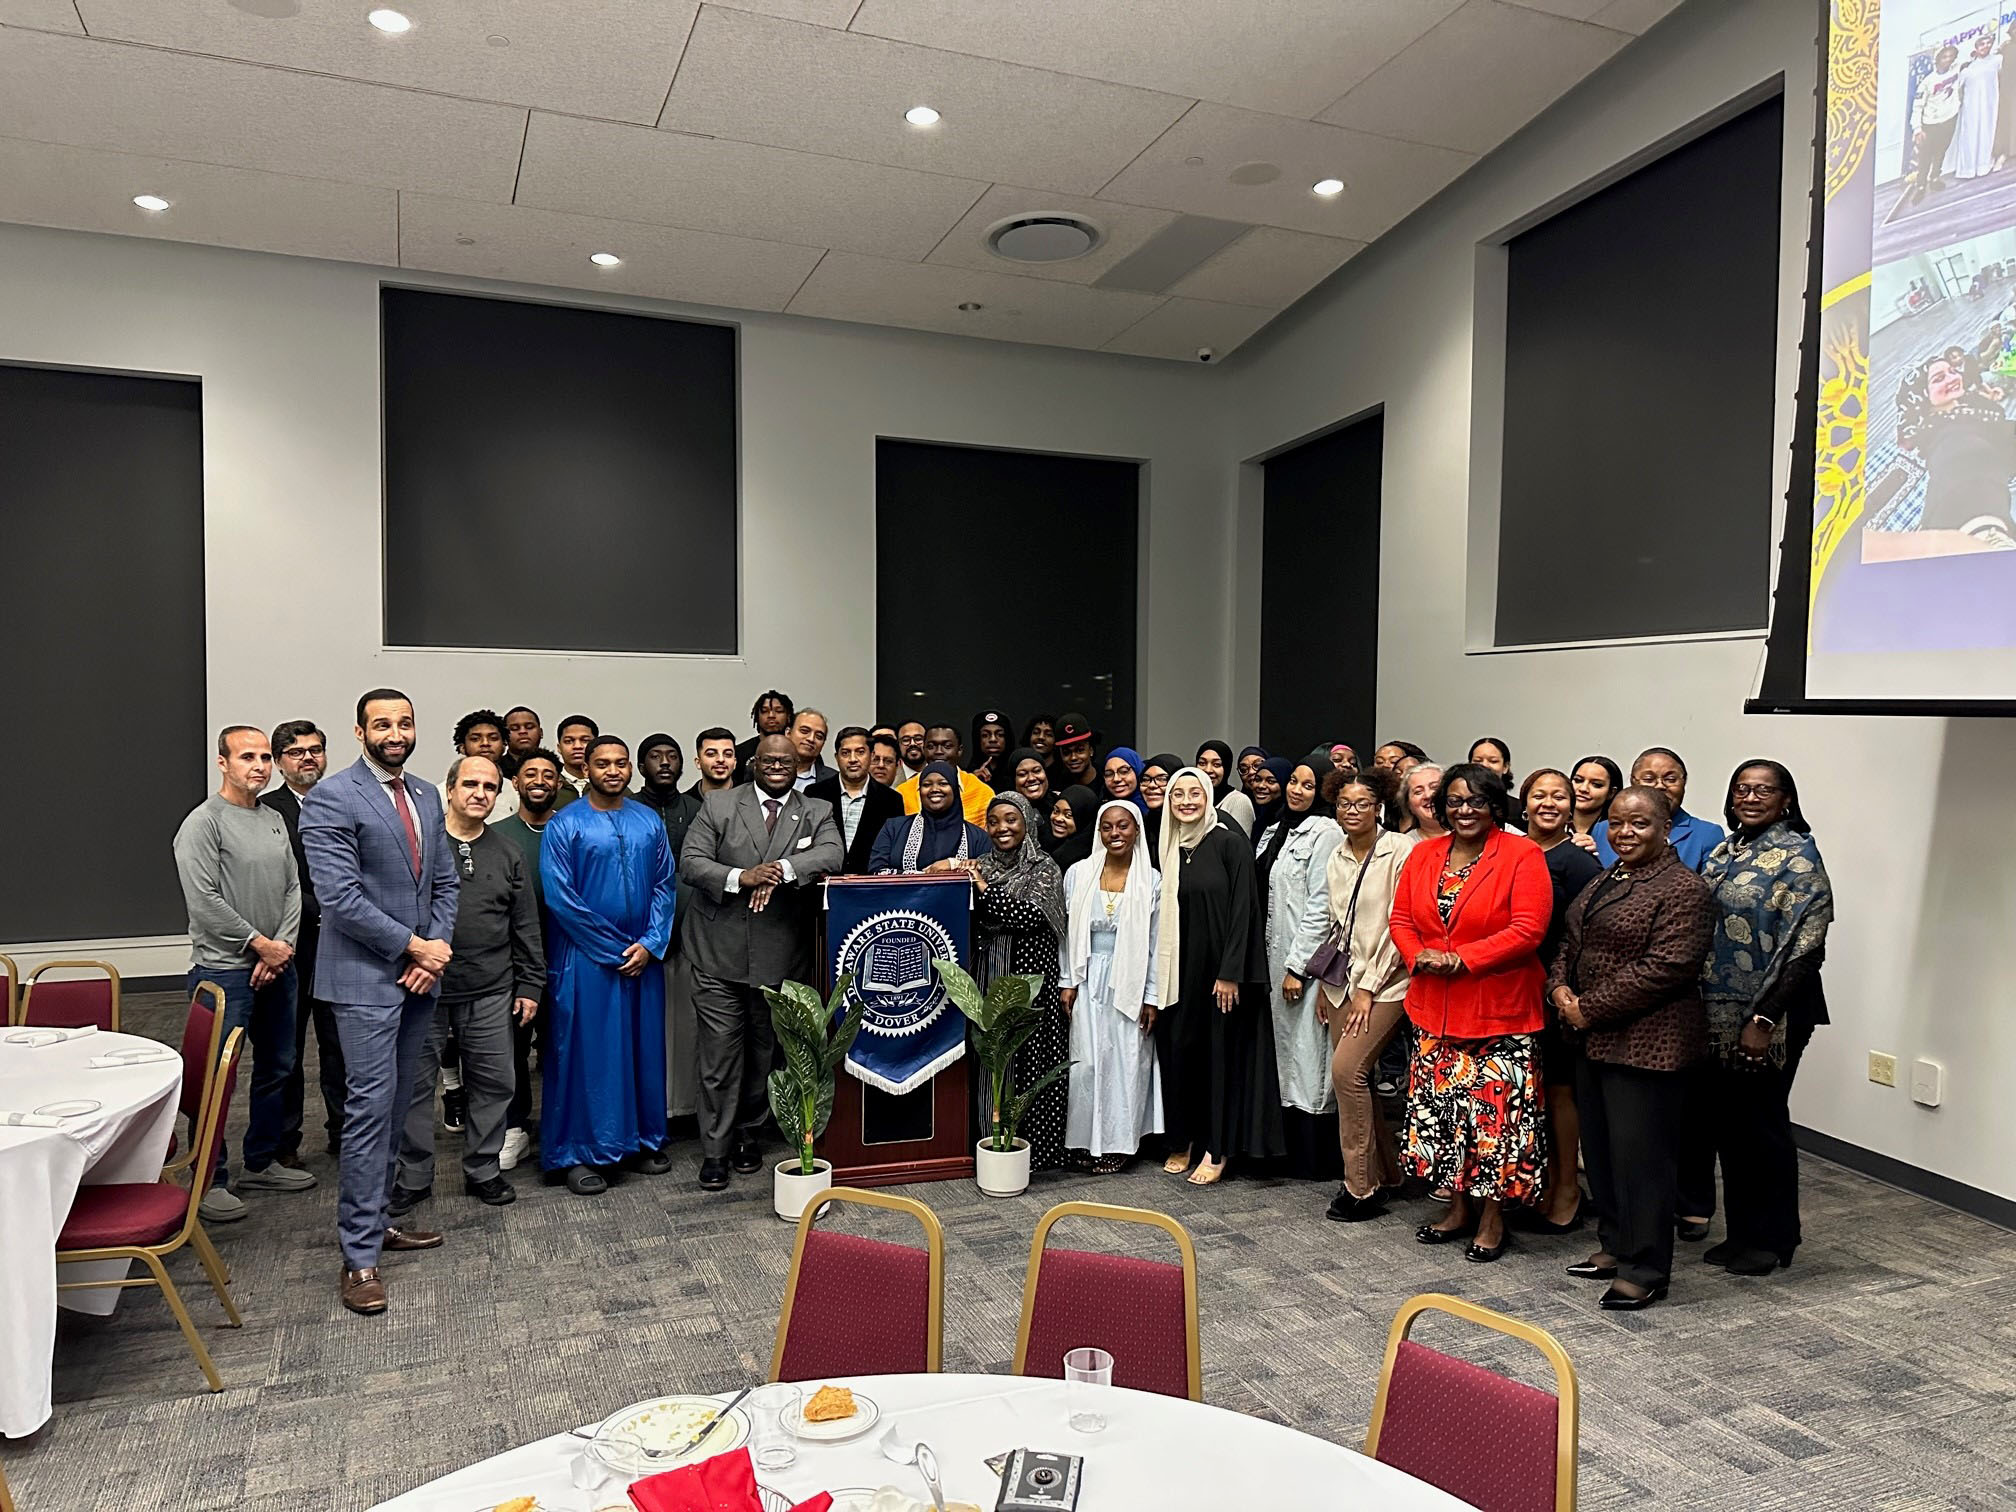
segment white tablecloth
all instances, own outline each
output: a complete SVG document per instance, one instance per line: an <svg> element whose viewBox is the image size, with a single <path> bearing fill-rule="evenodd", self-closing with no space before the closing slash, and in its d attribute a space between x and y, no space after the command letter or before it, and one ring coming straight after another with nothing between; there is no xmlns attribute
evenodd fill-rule
<svg viewBox="0 0 2016 1512"><path fill-rule="evenodd" d="M1080 1455L1086 1460L1078 1506L1086 1512L1254 1512L1268 1508L1378 1509L1382 1512L1451 1512L1466 1505L1432 1487L1346 1448L1271 1423L1193 1402L1105 1387L1107 1427L1097 1434L1080 1434L1067 1427L1065 1383L1014 1377L945 1374L867 1377L842 1382L874 1399L883 1416L871 1432L848 1444L802 1444L794 1467L758 1478L798 1500L824 1490L892 1485L928 1503L918 1472L882 1457L878 1440L891 1420L903 1438L929 1443L938 1458L947 1498L994 1509L999 1480L983 1461L1018 1446ZM380 1505L379 1512L477 1512L515 1495L536 1494L541 1512L631 1512L624 1479L614 1479L588 1491L575 1488L569 1468L586 1441L566 1432L469 1467Z"/></svg>
<svg viewBox="0 0 2016 1512"><path fill-rule="evenodd" d="M159 1175L173 1129L181 1082L180 1055L141 1065L93 1069L91 1058L158 1044L137 1036L101 1033L39 1048L7 1043L0 1029L0 1111L28 1112L60 1100L87 1098L103 1105L92 1113L64 1119L61 1129L0 1128L0 1310L0 1435L15 1437L33 1432L51 1417L51 1371L58 1301L54 1246L80 1184L151 1181ZM109 1288L62 1293L62 1305L99 1314L111 1313L121 1293ZM122 1275L125 1262L65 1267L65 1281Z"/></svg>

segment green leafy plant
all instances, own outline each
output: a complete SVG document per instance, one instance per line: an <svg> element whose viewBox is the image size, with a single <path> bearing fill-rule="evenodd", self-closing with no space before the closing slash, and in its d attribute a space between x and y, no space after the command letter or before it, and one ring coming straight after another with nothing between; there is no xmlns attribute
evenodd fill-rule
<svg viewBox="0 0 2016 1512"><path fill-rule="evenodd" d="M769 1074L767 1085L772 1110L786 1139L800 1150L799 1175L815 1172L815 1141L828 1125L834 1106L836 1073L860 1029L866 1004L857 1000L851 1009L844 1009L852 976L844 974L835 984L830 1001L823 1002L814 988L792 980L765 990L783 1063Z"/></svg>
<svg viewBox="0 0 2016 1512"><path fill-rule="evenodd" d="M936 958L931 963L940 974L952 1000L971 1024L974 1050L988 1078L993 1119L987 1147L1004 1152L1014 1150L1018 1125L1040 1094L1069 1071L1069 1064L1051 1069L1018 1095L1012 1091L1011 1076L1015 1057L1041 1024L1042 1012L1033 1006L1044 982L1040 975L1006 975L996 978L983 995L974 979L958 965Z"/></svg>

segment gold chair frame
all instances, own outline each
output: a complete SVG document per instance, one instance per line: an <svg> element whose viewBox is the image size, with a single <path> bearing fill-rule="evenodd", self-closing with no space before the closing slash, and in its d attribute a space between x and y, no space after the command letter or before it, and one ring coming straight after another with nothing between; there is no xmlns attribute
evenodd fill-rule
<svg viewBox="0 0 2016 1512"><path fill-rule="evenodd" d="M888 1193L836 1186L820 1194L801 1212L774 1341L768 1381L778 1381L794 1308L807 1240L820 1213L830 1204L851 1204L903 1213L917 1220L924 1232L928 1262L926 1370L937 1374L942 1368L943 1336L944 1242L942 1227L934 1212L919 1200Z"/></svg>
<svg viewBox="0 0 2016 1512"><path fill-rule="evenodd" d="M211 1093L216 1084L219 1048L224 1032L226 1001L221 988L215 983L206 981L198 984L191 996L192 1006L196 997L208 994L212 1000L213 1023L209 1042L205 1050L205 1064L204 1082L198 1103L199 1114L208 1104ZM161 1174L164 1178L178 1173L191 1165L199 1148L193 1137L187 1148L163 1165Z"/></svg>
<svg viewBox="0 0 2016 1512"><path fill-rule="evenodd" d="M1391 1325L1363 1453L1375 1459L1388 1404L1392 1374L1400 1344L1408 1338L1415 1322L1426 1312L1439 1312L1532 1345L1545 1357L1555 1376L1557 1403L1555 1512L1572 1512L1576 1505L1579 1432L1579 1387L1575 1368L1565 1350L1551 1334L1536 1326L1446 1294L1418 1294L1403 1304Z"/></svg>
<svg viewBox="0 0 2016 1512"><path fill-rule="evenodd" d="M15 1512L15 1504L10 1492L3 1468L0 1470L0 1512Z"/></svg>
<svg viewBox="0 0 2016 1512"><path fill-rule="evenodd" d="M171 1238L155 1246L117 1245L55 1252L57 1264L113 1260L140 1261L150 1273L136 1277L59 1283L60 1290L119 1288L154 1285L160 1288L213 1392L225 1389L210 1355L162 1261L187 1244L193 1245L209 1280L225 1312L230 1327L242 1327L242 1319L227 1289L227 1271L200 1222L199 1206L207 1184L202 1173L193 1170L184 1222ZM244 1045L245 1030L232 1029L212 1076L194 1146L199 1152L211 1148L211 1134L223 1117L223 1104L230 1074Z"/></svg>
<svg viewBox="0 0 2016 1512"><path fill-rule="evenodd" d="M110 963L96 960L72 959L43 962L30 971L21 990L20 1018L23 1025L27 1022L35 983L44 973L59 970L83 970L99 972L108 977L111 993L110 1032L121 1032L121 977L117 968Z"/></svg>
<svg viewBox="0 0 2016 1512"><path fill-rule="evenodd" d="M1073 1216L1152 1227L1170 1235L1179 1250L1183 1280L1188 1398L1202 1402L1197 1256L1190 1236L1179 1220L1158 1211L1083 1201L1068 1201L1055 1206L1045 1213L1034 1231L1026 1270L1013 1367L1014 1375L1024 1374L1042 1258L1050 1231L1059 1220Z"/></svg>
<svg viewBox="0 0 2016 1512"><path fill-rule="evenodd" d="M22 1022L21 1013L22 981L17 963L9 956L0 953L0 971L4 971L6 979L5 1000L0 1006L0 1013L9 1027L16 1027ZM5 1498L4 1482L0 1482L0 1512L8 1512L9 1505Z"/></svg>

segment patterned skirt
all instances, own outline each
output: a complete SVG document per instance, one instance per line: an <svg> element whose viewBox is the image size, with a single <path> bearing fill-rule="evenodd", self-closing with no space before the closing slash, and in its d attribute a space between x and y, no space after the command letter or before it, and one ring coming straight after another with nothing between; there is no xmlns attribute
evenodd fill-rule
<svg viewBox="0 0 2016 1512"><path fill-rule="evenodd" d="M1547 1160L1543 1100L1537 1072L1534 1034L1505 1035L1482 1041L1445 1039L1423 1033L1417 1035L1411 1070L1403 1167L1439 1188L1446 1187L1482 1200L1526 1198L1541 1187Z"/></svg>

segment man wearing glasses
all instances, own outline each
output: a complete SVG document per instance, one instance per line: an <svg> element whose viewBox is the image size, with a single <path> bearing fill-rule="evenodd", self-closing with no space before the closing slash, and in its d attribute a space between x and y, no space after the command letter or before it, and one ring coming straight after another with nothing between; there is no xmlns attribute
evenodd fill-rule
<svg viewBox="0 0 2016 1512"><path fill-rule="evenodd" d="M432 1195L435 1149L434 1098L442 1051L451 1035L459 1045L465 1106L463 1168L465 1193L497 1207L515 1200L515 1189L501 1174L499 1158L515 1083L513 1025L531 1020L546 981L537 896L521 850L511 839L490 829L488 821L503 783L498 764L486 757L464 755L451 764L445 784L444 826L460 879L451 958L443 974L432 1030L422 1050L404 1117L397 1178L388 1204L392 1218L399 1219Z"/></svg>
<svg viewBox="0 0 2016 1512"><path fill-rule="evenodd" d="M282 784L260 796L259 802L282 816L295 857L301 890L301 920L294 961L298 978L294 1066L284 1089L283 1122L276 1164L299 1170L305 1107L305 1050L311 1019L317 1043L319 1084L325 1110L325 1131L328 1154L338 1156L345 1098L344 1061L331 1006L312 991L321 915L299 835L300 806L326 769L326 735L310 720L284 722L273 730L270 743Z"/></svg>

